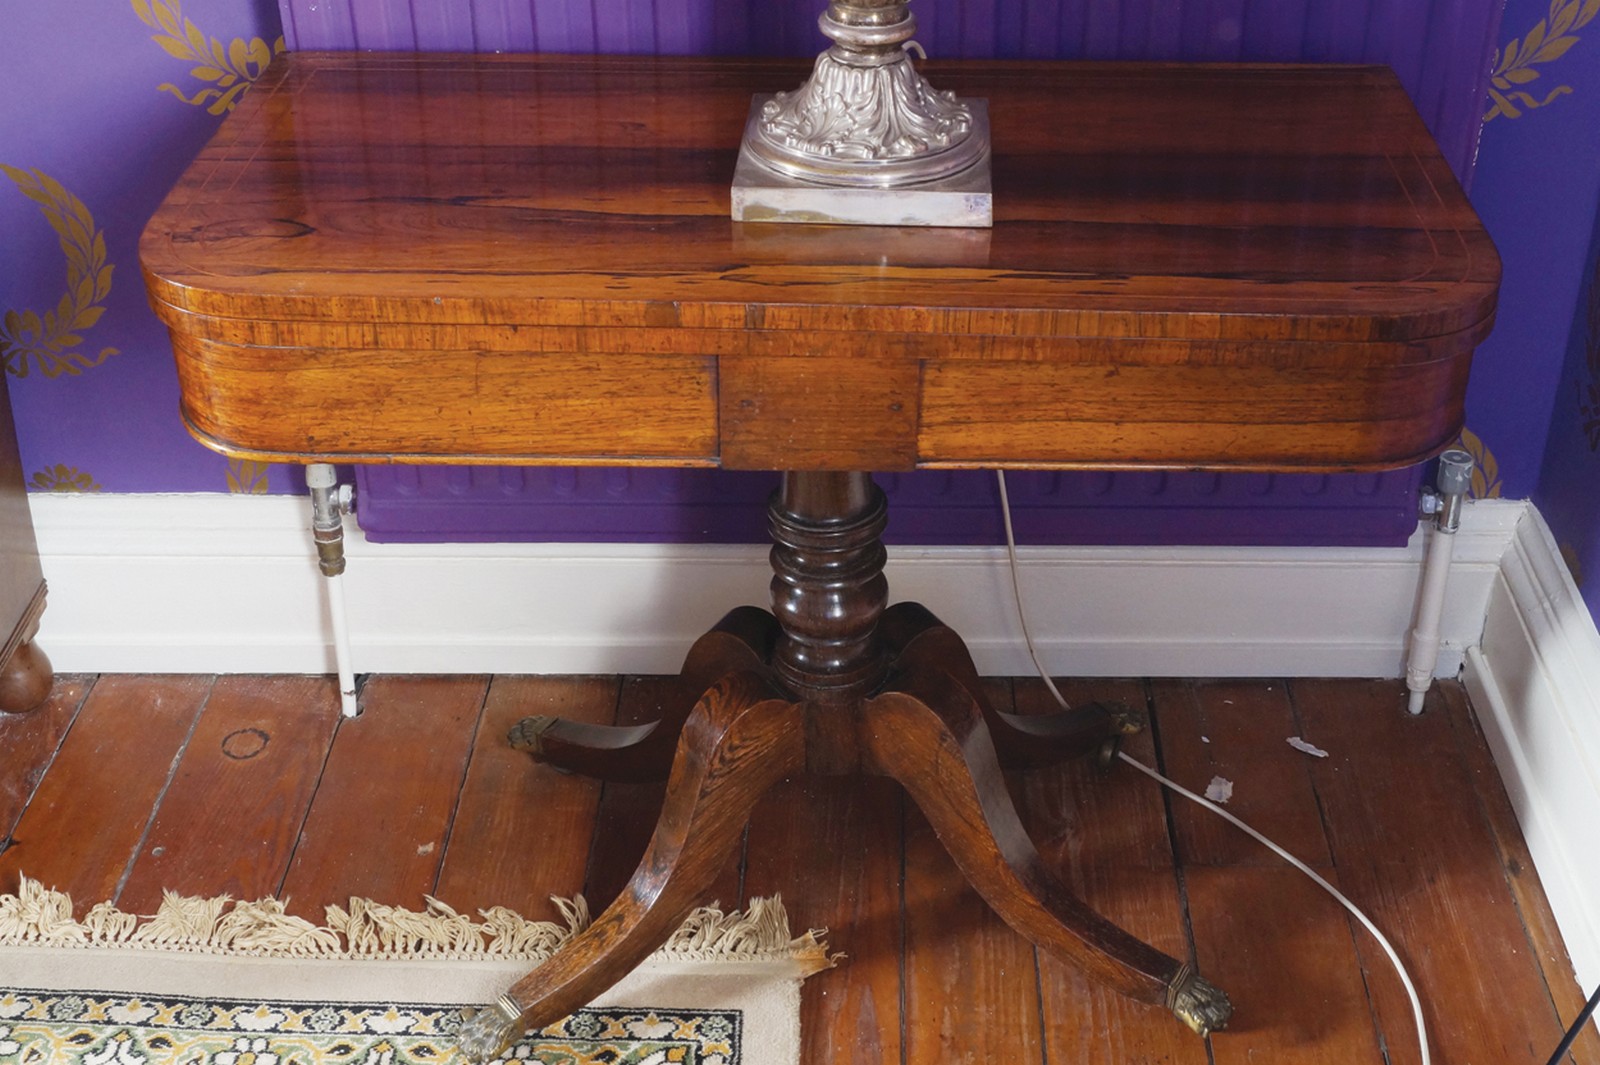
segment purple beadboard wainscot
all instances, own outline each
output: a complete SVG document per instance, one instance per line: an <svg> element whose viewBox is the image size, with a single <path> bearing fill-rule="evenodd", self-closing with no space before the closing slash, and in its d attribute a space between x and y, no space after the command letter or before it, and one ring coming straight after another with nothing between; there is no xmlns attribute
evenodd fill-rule
<svg viewBox="0 0 1600 1065"><path fill-rule="evenodd" d="M920 41L939 57L1351 62L1384 63L1394 67L1459 176L1471 173L1502 0L1122 0L916 0ZM358 470L361 526L374 541L619 540L758 542L767 539L760 506L774 483L772 475L711 471L365 467ZM1379 475L1283 476L1152 473L1013 474L1011 485L1020 539L1032 543L1391 545L1404 543L1415 527L1415 496L1423 471L1416 468ZM286 39L292 49L810 55L827 44L815 27L820 0L483 0L444 5L403 0L280 0ZM881 477L896 514L887 538L900 543L996 543L1000 532L992 474L924 472Z"/></svg>
<svg viewBox="0 0 1600 1065"><path fill-rule="evenodd" d="M1394 68L1459 176L1469 172L1481 124L1489 68L1503 0L1078 0L914 0L920 40L930 55L945 58L997 58L1381 63ZM812 55L828 44L815 27L823 0L472 0L444 3L409 0L280 0L286 41L291 49L553 52L641 54Z"/></svg>
<svg viewBox="0 0 1600 1065"><path fill-rule="evenodd" d="M356 468L360 526L375 542L450 542L563 541L760 543L768 540L764 502L777 484L777 474L739 471L570 468L366 466ZM1377 474L1317 476L1237 475L1151 472L1097 473L1012 472L1007 477L1018 541L1030 544L1389 546L1403 544L1416 526L1416 499L1420 467ZM890 544L996 544L1004 541L994 474L980 471L921 471L876 476L890 500L891 522L883 538Z"/></svg>

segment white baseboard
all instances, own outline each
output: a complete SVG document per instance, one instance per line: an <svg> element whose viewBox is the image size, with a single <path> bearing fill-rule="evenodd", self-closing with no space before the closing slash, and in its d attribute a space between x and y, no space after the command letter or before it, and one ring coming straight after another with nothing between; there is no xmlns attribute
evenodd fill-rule
<svg viewBox="0 0 1600 1065"><path fill-rule="evenodd" d="M690 641L734 605L765 603L769 572L764 546L605 544L377 545L350 527L346 586L355 668L360 672L675 672ZM1214 548L1023 548L1024 588L1035 639L1050 669L1065 674L1115 676L1399 676L1418 583L1424 533L1397 549ZM306 525L308 504L294 497L201 495L35 496L31 499L51 598L39 640L65 672L324 672L331 669L331 639ZM983 672L1000 675L1029 673L1002 549L933 547L891 550L888 574L893 598L920 600L965 635ZM1480 634L1489 591L1524 504L1471 505L1457 540L1438 674L1453 676Z"/></svg>
<svg viewBox="0 0 1600 1065"><path fill-rule="evenodd" d="M1530 507L1515 531L1488 599L1482 644L1469 650L1465 679L1572 960L1576 978L1586 993L1600 982L1600 855L1593 819L1600 808L1600 636L1543 519Z"/></svg>

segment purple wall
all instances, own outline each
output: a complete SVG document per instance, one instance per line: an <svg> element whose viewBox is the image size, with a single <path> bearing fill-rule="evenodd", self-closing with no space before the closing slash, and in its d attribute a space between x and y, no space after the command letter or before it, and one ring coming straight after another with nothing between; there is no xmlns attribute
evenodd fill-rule
<svg viewBox="0 0 1600 1065"><path fill-rule="evenodd" d="M1570 404L1571 388L1562 380L1575 314L1588 273L1585 268L1600 188L1600 5L1592 0L1511 0L1503 17L1505 48L1498 56L1471 199L1502 253L1504 273L1499 315L1494 333L1477 351L1468 397L1468 421L1488 453L1496 458L1504 496L1534 496L1544 467L1558 474L1570 446L1551 440L1548 430ZM1558 452L1554 468L1545 459L1550 446Z"/></svg>
<svg viewBox="0 0 1600 1065"><path fill-rule="evenodd" d="M1600 619L1600 280L1600 0L1510 0L1504 15L1501 50L1497 56L1472 198L1500 249L1505 266L1501 310L1495 332L1478 351L1468 398L1469 423L1477 430L1483 452L1495 465L1506 496L1531 496L1546 518L1593 615Z"/></svg>
<svg viewBox="0 0 1600 1065"><path fill-rule="evenodd" d="M1520 363L1549 383L1542 408L1525 401L1517 407L1495 409L1495 419L1514 438L1518 416L1549 426L1533 498L1546 517L1593 615L1600 619L1600 9L1592 14L1595 40L1544 66L1539 79L1521 87L1539 107L1526 107L1520 98L1509 101L1519 114L1514 122L1502 115L1489 125L1484 149L1509 202L1494 204L1509 237L1505 241L1524 262L1524 286L1514 331L1495 339L1516 350ZM1545 356L1555 346L1566 356L1552 366ZM1515 372L1497 360L1501 381ZM1486 375L1484 390L1498 382ZM1529 459L1518 453L1519 466Z"/></svg>
<svg viewBox="0 0 1600 1065"><path fill-rule="evenodd" d="M225 491L232 485L265 487L262 471L235 466L192 442L178 420L176 380L167 333L149 310L140 277L136 246L143 223L265 59L278 37L278 12L270 0L211 0L181 12L176 0L115 0L109 3L59 5L7 4L0 19L6 41L6 100L0 108L0 227L6 238L0 272L0 359L9 378L25 471L34 490ZM210 50L214 40L227 55L237 41L246 62L236 70L222 70L211 56L186 58L192 30Z"/></svg>
<svg viewBox="0 0 1600 1065"><path fill-rule="evenodd" d="M1588 248L1586 278L1571 321L1567 358L1560 375L1546 452L1535 500L1549 522L1563 554L1594 615L1600 619L1600 225L1596 226Z"/></svg>

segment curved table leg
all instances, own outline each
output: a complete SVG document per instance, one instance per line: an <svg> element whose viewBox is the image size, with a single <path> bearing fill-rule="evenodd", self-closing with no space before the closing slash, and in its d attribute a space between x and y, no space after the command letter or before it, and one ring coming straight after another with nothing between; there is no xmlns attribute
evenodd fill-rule
<svg viewBox="0 0 1600 1065"><path fill-rule="evenodd" d="M459 1046L470 1061L488 1061L524 1028L542 1027L571 1013L614 984L665 941L704 897L733 849L755 801L777 781L804 767L804 730L801 707L778 697L762 675L743 671L723 679L701 698L685 725L661 816L643 859L621 896L588 928L518 982L493 1005L478 1012L462 1029Z"/></svg>
<svg viewBox="0 0 1600 1065"><path fill-rule="evenodd" d="M919 676L909 690L887 692L869 701L863 709L861 731L865 757L878 770L902 782L964 874L1001 918L1031 941L1079 967L1088 977L1137 1000L1164 1005L1199 1035L1225 1027L1232 1009L1225 995L1186 965L1143 943L1090 909L1046 868L1016 814L979 706L948 673Z"/></svg>
<svg viewBox="0 0 1600 1065"><path fill-rule="evenodd" d="M671 768L675 749L684 724L700 697L721 677L740 670L765 672L766 660L777 633L777 622L769 612L751 607L740 607L729 613L691 647L680 675L682 695L655 721L635 726L608 726L577 722L544 715L525 718L512 727L507 739L513 748L525 751L538 760L586 776L611 781L636 782L666 779Z"/></svg>
<svg viewBox="0 0 1600 1065"><path fill-rule="evenodd" d="M930 675L943 671L965 690L981 709L1002 766L1008 770L1049 766L1096 751L1108 762L1121 736L1141 731L1148 723L1144 712L1122 704L1092 703L1054 714L1018 715L992 709L982 695L981 681L963 639L919 603L902 602L888 609L881 624L886 641L896 656L895 672L905 675Z"/></svg>

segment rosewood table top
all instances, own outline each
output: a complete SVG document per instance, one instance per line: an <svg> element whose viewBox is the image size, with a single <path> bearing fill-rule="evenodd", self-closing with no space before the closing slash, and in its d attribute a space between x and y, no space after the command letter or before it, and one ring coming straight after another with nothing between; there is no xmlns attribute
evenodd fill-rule
<svg viewBox="0 0 1600 1065"><path fill-rule="evenodd" d="M1458 432L1471 350L1491 326L1500 273L1496 252L1397 81L1386 68L988 63L929 64L936 86L990 101L996 226L990 231L740 224L729 220L729 184L751 94L798 85L805 68L792 63L672 58L346 55L299 53L277 62L192 165L145 231L141 257L154 306L174 334L186 420L199 439L226 453L268 460L660 464L801 470L984 466L1336 470L1398 466L1436 453Z"/></svg>

